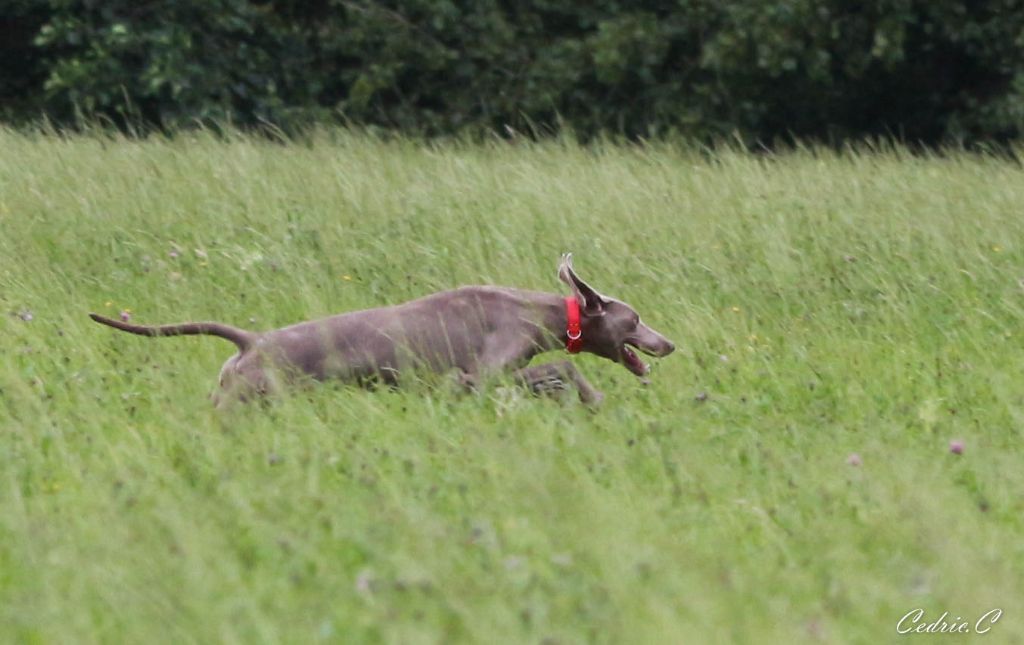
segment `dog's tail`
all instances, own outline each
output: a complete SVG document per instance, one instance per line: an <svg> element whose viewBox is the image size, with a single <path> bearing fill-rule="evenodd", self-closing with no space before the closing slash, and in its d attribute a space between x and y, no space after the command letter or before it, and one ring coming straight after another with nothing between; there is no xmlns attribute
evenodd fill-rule
<svg viewBox="0 0 1024 645"><path fill-rule="evenodd" d="M108 318L94 313L89 313L90 318L99 323L110 326L123 331L139 335L152 337L184 335L211 335L226 339L234 343L240 351L244 351L252 346L258 338L257 334L221 323L211 322L198 322L158 326L144 326L131 324Z"/></svg>

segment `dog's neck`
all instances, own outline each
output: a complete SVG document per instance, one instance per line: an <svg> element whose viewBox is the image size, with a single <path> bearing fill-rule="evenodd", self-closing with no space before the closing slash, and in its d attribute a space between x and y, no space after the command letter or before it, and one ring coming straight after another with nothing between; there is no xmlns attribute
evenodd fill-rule
<svg viewBox="0 0 1024 645"><path fill-rule="evenodd" d="M534 342L538 353L555 350L565 349L567 341L567 328L568 318L564 296L553 294L543 293L533 303L539 312L539 324L534 338Z"/></svg>

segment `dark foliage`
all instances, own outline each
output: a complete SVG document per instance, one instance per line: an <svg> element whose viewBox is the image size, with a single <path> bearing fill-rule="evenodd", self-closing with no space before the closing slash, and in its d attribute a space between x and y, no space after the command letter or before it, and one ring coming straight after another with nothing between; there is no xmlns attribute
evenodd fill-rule
<svg viewBox="0 0 1024 645"><path fill-rule="evenodd" d="M679 0L675 2L592 0L581 4L549 0L414 0L378 2L363 0L7 0L8 9L0 14L0 117L27 119L44 114L66 125L80 118L105 117L124 127L179 127L200 121L228 121L241 125L272 123L288 129L312 122L339 121L431 134L476 130L544 132L566 123L583 136L605 131L635 137L674 132L703 138L737 133L748 141L796 137L834 140L882 134L923 142L1003 140L1020 136L1024 120L1024 0L869 0L860 4L830 0Z"/></svg>

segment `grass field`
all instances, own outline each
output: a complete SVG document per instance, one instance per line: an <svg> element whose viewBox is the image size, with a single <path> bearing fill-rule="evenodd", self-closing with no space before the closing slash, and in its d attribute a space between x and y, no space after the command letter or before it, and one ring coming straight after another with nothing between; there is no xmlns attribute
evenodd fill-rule
<svg viewBox="0 0 1024 645"><path fill-rule="evenodd" d="M427 146L332 132L286 146L239 136L225 141L201 135L143 142L0 133L0 630L6 640L33 642L527 642L542 643L893 642L899 619L914 609L971 623L995 607L1005 612L985 637L992 643L1024 640L1024 170L1007 160L959 154L917 158L897 149L835 153L805 150L770 156L560 143ZM144 339L94 325L85 313L129 310L136 323L215 319L257 329L406 299L463 284L490 283L560 292L556 262L569 249L583 278L632 304L679 348L657 364L646 389L622 367L590 356L573 359L608 398L596 414L575 403L511 397L501 389L466 398L421 386L397 393L328 387L219 414L206 399L232 346L216 338Z"/></svg>

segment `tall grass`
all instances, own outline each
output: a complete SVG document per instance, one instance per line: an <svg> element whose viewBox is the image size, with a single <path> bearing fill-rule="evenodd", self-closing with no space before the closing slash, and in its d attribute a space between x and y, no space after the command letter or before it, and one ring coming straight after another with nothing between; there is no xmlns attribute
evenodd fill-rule
<svg viewBox="0 0 1024 645"><path fill-rule="evenodd" d="M912 156L896 147L834 153L810 148L774 156L568 143L429 146L325 131L300 144L195 135L149 141L0 133L0 626L10 641L49 642L759 642L875 642L895 639L897 620L914 608L971 622L997 606L1005 612L988 637L1005 643L1024 633L1024 475L1021 433L1024 410L1024 171L1010 161L968 155ZM601 411L494 391L470 398L422 388L397 392L325 388L218 415L205 399L232 347L215 338L143 339L98 327L85 314L127 312L139 323L213 318L257 330L479 282L557 291L556 259L573 250L579 272L600 290L628 301L680 348L658 364L646 389L621 367L590 356L573 360L608 397Z"/></svg>

